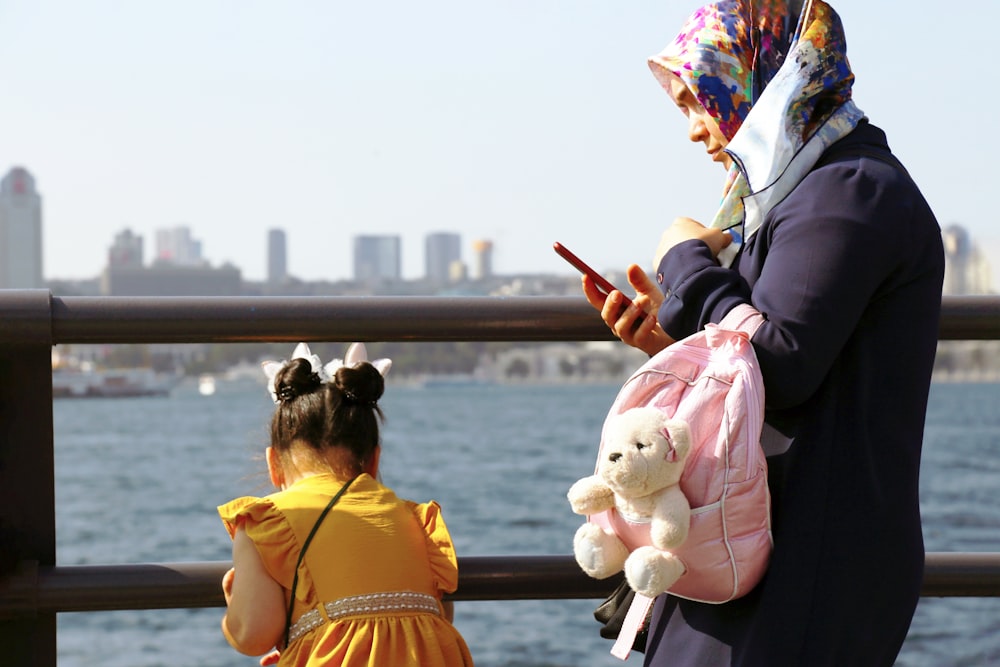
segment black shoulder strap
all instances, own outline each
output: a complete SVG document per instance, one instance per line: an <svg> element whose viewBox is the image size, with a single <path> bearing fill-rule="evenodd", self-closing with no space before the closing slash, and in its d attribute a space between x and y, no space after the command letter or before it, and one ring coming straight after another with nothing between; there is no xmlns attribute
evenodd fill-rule
<svg viewBox="0 0 1000 667"><path fill-rule="evenodd" d="M357 477L357 475L346 482L332 499L321 513L303 544L298 556L292 583L291 596L287 613L286 620L284 646L287 647L291 625L291 619L295 602L295 594L297 586L298 576L298 571L304 558L305 553L320 525L329 512Z"/></svg>

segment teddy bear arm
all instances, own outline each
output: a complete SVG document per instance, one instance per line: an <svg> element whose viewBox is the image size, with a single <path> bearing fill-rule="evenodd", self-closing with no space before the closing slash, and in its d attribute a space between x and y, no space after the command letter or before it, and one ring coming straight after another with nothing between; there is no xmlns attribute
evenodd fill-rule
<svg viewBox="0 0 1000 667"><path fill-rule="evenodd" d="M685 540L689 531L691 512L689 503L678 487L673 487L665 492L654 509L651 530L651 536L654 545L661 549L675 548L681 545Z"/></svg>
<svg viewBox="0 0 1000 667"><path fill-rule="evenodd" d="M572 509L576 514L587 515L614 508L614 493L599 476L594 475L579 480L571 486L568 496Z"/></svg>

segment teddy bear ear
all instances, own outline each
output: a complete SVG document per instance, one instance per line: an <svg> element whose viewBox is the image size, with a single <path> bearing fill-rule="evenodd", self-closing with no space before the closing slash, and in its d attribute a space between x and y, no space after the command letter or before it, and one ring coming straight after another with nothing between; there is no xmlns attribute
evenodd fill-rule
<svg viewBox="0 0 1000 667"><path fill-rule="evenodd" d="M676 456L681 457L686 456L690 449L690 432L688 424L685 421L673 419L668 419L660 432L666 440L671 450Z"/></svg>
<svg viewBox="0 0 1000 667"><path fill-rule="evenodd" d="M668 450L664 457L664 460L671 463L677 462L678 458L678 452L675 446L669 429L665 427L662 429L661 434L666 441Z"/></svg>

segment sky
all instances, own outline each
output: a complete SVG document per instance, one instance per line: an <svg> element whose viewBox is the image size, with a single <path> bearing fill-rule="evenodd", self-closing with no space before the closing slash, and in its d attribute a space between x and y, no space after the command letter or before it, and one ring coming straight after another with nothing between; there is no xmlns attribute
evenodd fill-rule
<svg viewBox="0 0 1000 667"><path fill-rule="evenodd" d="M709 221L719 201L724 171L686 137L686 122L654 79L645 61L671 41L698 0L428 0L424 2L313 0L3 0L0 9L0 175L19 165L32 173L43 202L44 275L48 279L92 279L102 271L114 235L127 228L144 237L146 262L154 257L156 230L187 225L211 265L235 264L247 280L265 279L268 229L286 230L289 273L304 280L338 280L352 277L352 238L359 234L400 234L405 279L424 275L424 235L439 231L461 233L463 260L472 264L474 239L492 240L494 273L574 273L550 248L558 240L601 271L649 264L660 234L677 215ZM1000 150L996 127L1000 92L983 79L996 60L989 33L959 28L950 4L833 0L845 26L857 105L882 127L944 226L960 223L991 258L1000 250L991 164ZM1000 2L978 3L973 20L979 25L1000 25Z"/></svg>

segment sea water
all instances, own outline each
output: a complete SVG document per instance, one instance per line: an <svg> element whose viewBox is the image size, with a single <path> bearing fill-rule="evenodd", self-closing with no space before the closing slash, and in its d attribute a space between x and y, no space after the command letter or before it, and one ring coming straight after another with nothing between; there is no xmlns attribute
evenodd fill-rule
<svg viewBox="0 0 1000 667"><path fill-rule="evenodd" d="M272 406L262 384L218 382L216 394L202 397L193 384L181 386L168 398L60 400L55 402L57 564L61 565L229 560L231 545L214 508L239 495L261 495L271 492L262 458ZM571 554L572 535L582 520L570 511L564 494L574 481L592 471L599 430L618 386L506 386L473 384L427 388L390 385L381 403L386 415L381 477L400 495L417 501L438 500L461 556ZM921 500L928 551L1000 551L1000 384L934 384L922 466ZM60 666L145 667L234 667L257 665L256 659L238 655L227 645L218 628L223 609L61 613L58 618L58 653ZM591 614L597 600L463 601L456 603L456 623L481 667L567 667L617 665ZM897 665L904 667L1000 665L1000 600L989 598L923 598ZM626 664L642 664L637 654Z"/></svg>

